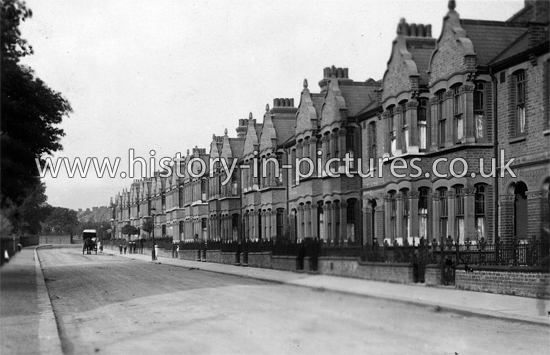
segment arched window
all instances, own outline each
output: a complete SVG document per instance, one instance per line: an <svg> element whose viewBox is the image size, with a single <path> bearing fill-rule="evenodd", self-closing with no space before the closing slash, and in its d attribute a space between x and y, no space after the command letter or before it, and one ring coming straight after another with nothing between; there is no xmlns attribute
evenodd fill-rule
<svg viewBox="0 0 550 355"><path fill-rule="evenodd" d="M376 231L376 210L377 204L375 199L371 200L371 217L370 215L371 221L371 238L373 245L378 243Z"/></svg>
<svg viewBox="0 0 550 355"><path fill-rule="evenodd" d="M487 185L483 184L479 184L475 186L476 190L475 195L475 223L476 229L477 239L487 238L486 231L486 204L487 200L486 196L487 190Z"/></svg>
<svg viewBox="0 0 550 355"><path fill-rule="evenodd" d="M335 235L334 237L335 241L340 242L342 237L340 231L340 225L342 221L340 219L340 213L339 213L341 206L340 201L335 201L334 204L334 211L335 209L336 213L334 213Z"/></svg>
<svg viewBox="0 0 550 355"><path fill-rule="evenodd" d="M292 175L291 179L292 183L292 185L296 185L296 151L294 148L291 152L291 160L292 172L291 170Z"/></svg>
<svg viewBox="0 0 550 355"><path fill-rule="evenodd" d="M206 192L207 194L207 186L206 181L207 180L203 179L201 181L201 197L202 201L206 201L207 199Z"/></svg>
<svg viewBox="0 0 550 355"><path fill-rule="evenodd" d="M403 202L402 205L402 228L401 233L403 240L408 240L406 241L411 242L410 237L410 220L411 222L410 213L410 201L408 195L409 189L403 189L399 192L401 192L401 197Z"/></svg>
<svg viewBox="0 0 550 355"><path fill-rule="evenodd" d="M390 223L389 230L389 236L393 242L397 236L397 208L396 193L395 191L391 191L389 192L388 201L388 210Z"/></svg>
<svg viewBox="0 0 550 355"><path fill-rule="evenodd" d="M448 208L447 191L447 187L438 189L439 196L440 212L439 216L440 220L439 221L439 225L440 237L446 238L449 234L448 225Z"/></svg>
<svg viewBox="0 0 550 355"><path fill-rule="evenodd" d="M465 238L465 231L464 208L464 190L462 185L458 185L454 187L455 197L455 235L458 242L462 243Z"/></svg>
<svg viewBox="0 0 550 355"><path fill-rule="evenodd" d="M457 143L461 143L461 141L464 136L464 129L463 110L462 97L460 93L461 85L460 83L452 88L453 92L453 109L455 128L455 140Z"/></svg>
<svg viewBox="0 0 550 355"><path fill-rule="evenodd" d="M409 123L407 119L406 118L406 106L407 102L406 100L399 102L399 105L401 109L401 122L403 135L403 139L402 143L405 151L409 149L408 148L410 143L410 136Z"/></svg>
<svg viewBox="0 0 550 355"><path fill-rule="evenodd" d="M526 192L528 191L526 184L520 181L516 186L514 191L515 195L514 210L514 237L521 239L527 238L528 234L528 208Z"/></svg>
<svg viewBox="0 0 550 355"><path fill-rule="evenodd" d="M284 209L282 208L278 208L276 211L276 232L277 238L281 238L283 237L284 229Z"/></svg>
<svg viewBox="0 0 550 355"><path fill-rule="evenodd" d="M347 208L346 206L347 212L347 225L346 230L347 228L347 234L346 239L347 237L348 242L352 243L356 243L355 242L356 220L357 218L356 214L358 210L357 207L357 200L355 199L349 199L347 202Z"/></svg>
<svg viewBox="0 0 550 355"><path fill-rule="evenodd" d="M521 135L525 134L526 130L526 119L525 104L526 100L525 75L525 70L521 70L514 73L515 87L515 93L516 115L516 135Z"/></svg>
<svg viewBox="0 0 550 355"><path fill-rule="evenodd" d="M346 154L348 154L350 159L351 159L350 166L350 170L356 169L355 168L355 132L353 128L349 128L347 129L346 138Z"/></svg>
<svg viewBox="0 0 550 355"><path fill-rule="evenodd" d="M429 188L420 188L419 191L418 209L419 221L419 236L421 239L423 236L426 241L428 238L428 206Z"/></svg>
<svg viewBox="0 0 550 355"><path fill-rule="evenodd" d="M476 139L480 140L484 138L485 116L484 117L485 111L485 101L484 89L485 87L483 82L475 82L474 99L474 107L475 131Z"/></svg>
<svg viewBox="0 0 550 355"><path fill-rule="evenodd" d="M438 130L438 147L445 147L446 135L446 119L444 107L445 99L444 94L446 90L441 90L436 93L437 98Z"/></svg>
<svg viewBox="0 0 550 355"><path fill-rule="evenodd" d="M419 149L424 151L427 147L427 99L419 99L418 102L417 118L418 134Z"/></svg>
<svg viewBox="0 0 550 355"><path fill-rule="evenodd" d="M317 213L317 223L318 221L317 229L318 233L317 237L321 240L325 240L325 229L324 223L325 221L324 216L324 212L322 204L322 202L318 202Z"/></svg>
<svg viewBox="0 0 550 355"><path fill-rule="evenodd" d="M392 104L392 106L388 107L389 121L390 130L389 131L390 141L391 155L395 155L397 148L397 140L396 121L395 108Z"/></svg>

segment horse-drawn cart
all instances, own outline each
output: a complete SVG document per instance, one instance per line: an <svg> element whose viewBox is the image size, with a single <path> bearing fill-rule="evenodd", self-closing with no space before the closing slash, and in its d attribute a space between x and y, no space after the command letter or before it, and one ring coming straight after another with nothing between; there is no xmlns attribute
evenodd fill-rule
<svg viewBox="0 0 550 355"><path fill-rule="evenodd" d="M95 229L88 229L83 231L83 237L82 235L83 243L83 247L82 251L84 256L85 252L87 254L92 254L94 251L96 255L98 251L97 241L98 243L97 233Z"/></svg>

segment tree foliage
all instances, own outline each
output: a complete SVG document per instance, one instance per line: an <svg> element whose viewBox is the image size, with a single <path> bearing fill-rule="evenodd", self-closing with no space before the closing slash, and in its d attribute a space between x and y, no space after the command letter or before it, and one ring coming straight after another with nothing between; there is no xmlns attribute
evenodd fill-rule
<svg viewBox="0 0 550 355"><path fill-rule="evenodd" d="M152 218L145 218L143 221L142 226L142 230L148 233L151 233L153 230L154 226Z"/></svg>
<svg viewBox="0 0 550 355"><path fill-rule="evenodd" d="M138 234L138 229L135 227L129 224L125 224L121 229L121 233L125 235L133 235Z"/></svg>
<svg viewBox="0 0 550 355"><path fill-rule="evenodd" d="M78 232L77 228L79 225L78 216L76 211L67 208L59 207L51 207L51 211L44 223L44 229L52 233L64 235L65 234L74 235Z"/></svg>
<svg viewBox="0 0 550 355"><path fill-rule="evenodd" d="M0 199L2 210L11 210L3 214L9 219L15 230L21 232L19 228L35 231L38 226L35 216L32 211L36 211L37 206L44 205L39 192L42 187L36 163L36 158L43 164L43 157L63 148L59 141L65 134L63 130L57 126L62 122L62 118L72 111L69 103L61 94L48 87L43 81L36 77L31 69L20 64L20 58L33 54L32 48L21 36L19 28L20 23L31 17L33 12L26 8L25 3L18 0L1 0L1 39L2 43L1 58L1 128L0 141L1 157L0 166L2 177ZM14 212L10 209L22 208L26 202L28 206L19 211ZM32 220L23 220L31 216ZM34 195L34 200L27 200Z"/></svg>
<svg viewBox="0 0 550 355"><path fill-rule="evenodd" d="M80 222L77 227L75 234L81 237L83 230L88 229L94 229L98 232L98 237L102 239L110 239L112 231L111 230L111 226L109 222L105 221L103 222L88 221L84 222Z"/></svg>

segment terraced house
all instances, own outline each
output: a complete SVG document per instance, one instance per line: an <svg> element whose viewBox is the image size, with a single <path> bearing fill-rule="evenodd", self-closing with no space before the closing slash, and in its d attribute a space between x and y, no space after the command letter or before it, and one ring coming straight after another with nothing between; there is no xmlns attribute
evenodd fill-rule
<svg viewBox="0 0 550 355"><path fill-rule="evenodd" d="M505 22L462 19L456 9L456 1L449 1L438 38L432 36L431 24L409 24L404 18L399 21L385 72L380 80L352 81L347 68L324 68L318 92L313 92L305 79L296 108L293 99L275 98L272 107L267 106L261 124L252 116L238 120L237 137L214 135L208 150L195 148L183 159L185 165L202 158L208 167L209 159L238 159L238 168L230 175L217 163L211 175L162 178L158 174L150 179L136 181L112 200L113 222L120 227L128 222L140 228L143 220L155 214L156 236L167 235L180 240L263 241L277 239L296 242L309 238L321 240L327 245L418 244L421 238L430 242L450 239L456 243L538 238L547 239L550 228L549 208L550 162L548 10L548 1L526 1L524 9ZM350 174L346 175L346 155ZM298 163L307 158L313 162Z"/></svg>

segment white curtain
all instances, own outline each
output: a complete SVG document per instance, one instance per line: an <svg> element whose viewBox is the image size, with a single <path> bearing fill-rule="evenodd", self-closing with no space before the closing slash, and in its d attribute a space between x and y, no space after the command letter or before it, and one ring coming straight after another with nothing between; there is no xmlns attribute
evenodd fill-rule
<svg viewBox="0 0 550 355"><path fill-rule="evenodd" d="M426 125L421 125L419 126L420 134L420 149L426 149L427 132L427 128Z"/></svg>
<svg viewBox="0 0 550 355"><path fill-rule="evenodd" d="M485 224L485 217L478 217L476 222L477 238L480 239L483 237L484 238L486 237Z"/></svg>
<svg viewBox="0 0 550 355"><path fill-rule="evenodd" d="M464 241L465 235L465 223L464 218L457 218L457 234L458 242L462 243Z"/></svg>
<svg viewBox="0 0 550 355"><path fill-rule="evenodd" d="M457 118L457 139L462 139L464 134L463 120L461 115L460 117Z"/></svg>
<svg viewBox="0 0 550 355"><path fill-rule="evenodd" d="M427 209L421 209L420 211L419 230L419 237L424 237L426 240L427 238Z"/></svg>

